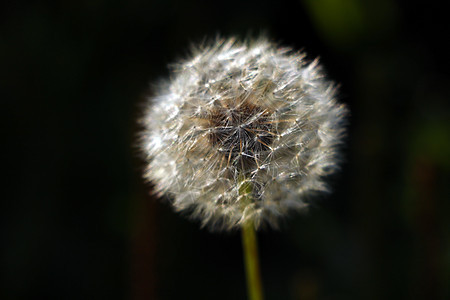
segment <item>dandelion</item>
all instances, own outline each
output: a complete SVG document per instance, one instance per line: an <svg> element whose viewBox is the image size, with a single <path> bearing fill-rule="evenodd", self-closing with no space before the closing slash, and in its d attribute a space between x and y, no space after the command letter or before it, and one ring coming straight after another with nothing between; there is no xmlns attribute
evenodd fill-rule
<svg viewBox="0 0 450 300"><path fill-rule="evenodd" d="M303 210L307 205L307 199L312 193L329 191L324 178L337 170L338 148L344 132L343 123L346 113L345 107L336 101L336 87L325 78L317 60L308 63L303 52L294 52L288 48L282 48L262 38L254 41L239 42L235 39L223 39L194 49L191 57L175 65L171 79L163 83L151 101L143 120L146 129L143 134L143 145L149 162L145 177L156 185L156 191L161 195L166 195L177 211L186 212L212 230L229 230L240 228L247 232L244 244L253 238L251 230L266 225L277 227L281 218L291 212ZM256 249L247 251L248 257L256 256ZM250 266L248 270L256 270L257 266Z"/></svg>
<svg viewBox="0 0 450 300"><path fill-rule="evenodd" d="M152 98L149 108L143 120L146 128L143 137L145 151L149 162L145 177L156 184L156 192L167 195L176 210L187 212L213 230L226 230L238 228L250 219L257 228L266 224L276 227L281 217L292 211L303 210L307 205L306 200L312 193L329 191L323 177L337 171L337 152L344 130L342 124L347 110L335 100L336 87L324 77L317 60L306 62L304 53L296 53L288 48L280 48L264 39L241 43L232 38L194 49L192 57L174 66L173 78L161 85L156 96Z"/></svg>

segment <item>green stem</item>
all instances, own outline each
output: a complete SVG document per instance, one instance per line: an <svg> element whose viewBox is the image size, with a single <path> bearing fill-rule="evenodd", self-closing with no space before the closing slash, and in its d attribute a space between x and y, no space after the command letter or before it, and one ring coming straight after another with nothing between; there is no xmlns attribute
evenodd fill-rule
<svg viewBox="0 0 450 300"><path fill-rule="evenodd" d="M242 240L246 272L247 282L248 295L250 300L262 300L263 298L261 279L260 272L258 254L257 243L257 239L255 229L253 222L249 221L242 225Z"/></svg>

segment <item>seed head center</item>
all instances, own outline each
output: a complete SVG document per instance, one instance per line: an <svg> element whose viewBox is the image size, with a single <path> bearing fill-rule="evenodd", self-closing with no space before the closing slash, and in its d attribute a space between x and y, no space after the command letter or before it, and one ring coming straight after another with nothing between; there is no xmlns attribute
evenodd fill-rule
<svg viewBox="0 0 450 300"><path fill-rule="evenodd" d="M232 109L225 107L221 107L216 109L210 114L209 123L211 130L209 134L209 139L212 144L218 147L218 151L240 166L247 166L254 163L257 157L259 157L270 150L270 145L274 139L273 126L271 120L271 113L266 110L254 105L244 103Z"/></svg>

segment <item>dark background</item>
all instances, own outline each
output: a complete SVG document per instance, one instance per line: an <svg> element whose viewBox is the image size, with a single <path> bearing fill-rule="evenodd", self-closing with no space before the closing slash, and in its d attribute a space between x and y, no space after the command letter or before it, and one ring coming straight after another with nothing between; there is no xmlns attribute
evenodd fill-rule
<svg viewBox="0 0 450 300"><path fill-rule="evenodd" d="M146 96L151 94L151 83L168 75L166 65L186 55L189 44L217 34L245 36L264 32L284 45L306 50L310 58L320 56L329 76L341 84L341 100L349 106L351 114L343 172L331 179L335 193L317 199L308 213L288 219L282 230L262 232L259 236L264 288L268 299L450 299L450 92L448 11L432 2L335 0L271 1L139 1L79 0L28 4L18 1L0 4L0 77L2 173L1 262L0 299L247 299L239 233L212 234L173 212L168 205L149 196L151 186L144 184L141 175L143 164L135 146L139 128L136 123Z"/></svg>

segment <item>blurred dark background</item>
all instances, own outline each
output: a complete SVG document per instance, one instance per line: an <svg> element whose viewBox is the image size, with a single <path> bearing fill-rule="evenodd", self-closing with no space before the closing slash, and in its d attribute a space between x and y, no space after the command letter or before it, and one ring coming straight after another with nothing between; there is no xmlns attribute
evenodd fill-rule
<svg viewBox="0 0 450 300"><path fill-rule="evenodd" d="M139 127L135 124L147 96L151 94L151 83L168 75L167 64L186 55L189 44L217 34L245 36L264 32L284 45L306 50L310 58L320 57L330 77L341 84L340 95L351 111L348 140L342 172L331 180L335 193L317 199L308 213L288 219L282 230L262 232L258 237L266 299L450 299L450 92L448 11L431 2L377 0L229 1L130 1L79 0L75 1L6 2L0 5L0 84L3 187L1 227L1 299L247 299L239 233L212 234L173 212L169 206L149 196L151 188L141 178L143 164L135 147Z"/></svg>

